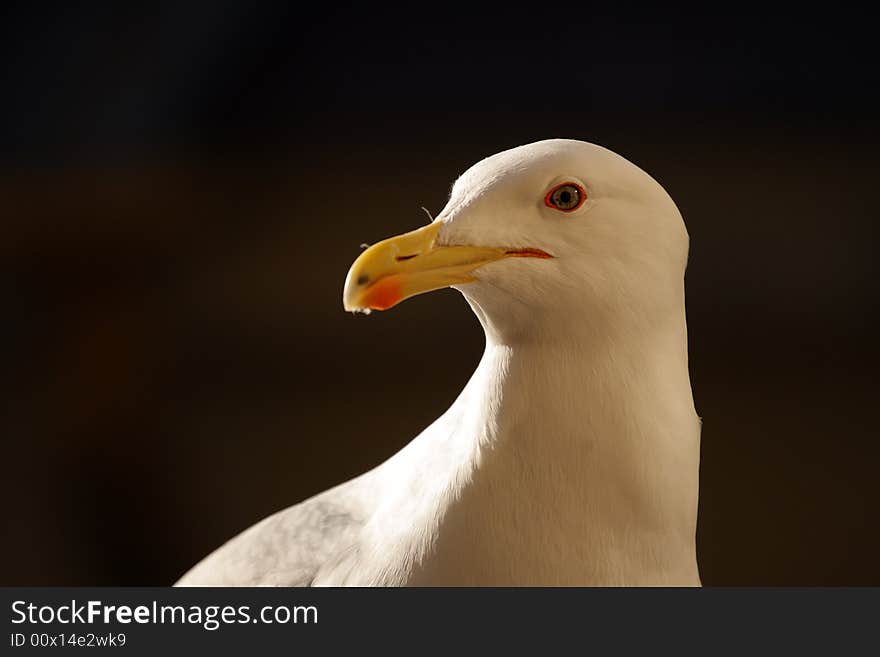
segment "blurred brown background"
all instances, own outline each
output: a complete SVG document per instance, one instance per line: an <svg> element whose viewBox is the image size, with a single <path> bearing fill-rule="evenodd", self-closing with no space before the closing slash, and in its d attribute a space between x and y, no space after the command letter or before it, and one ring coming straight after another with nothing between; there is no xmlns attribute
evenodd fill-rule
<svg viewBox="0 0 880 657"><path fill-rule="evenodd" d="M726 13L676 15L629 8L616 16L585 4L528 13L509 5L466 9L295 8L291 2L185 2L54 8L10 5L0 26L0 196L4 363L0 412L4 538L0 543L0 584L167 584L228 537L268 514L380 463L444 410L466 381L482 350L482 332L463 300L452 290L416 298L387 313L356 318L341 311L341 283L360 245L424 223L421 205L439 212L454 178L482 156L540 138L566 136L602 143L654 174L676 200L690 229L692 252L687 278L692 380L698 410L704 418L699 550L702 578L709 585L879 585L877 386L878 284L873 259L877 238L878 62L863 18L845 11L817 16Z"/></svg>

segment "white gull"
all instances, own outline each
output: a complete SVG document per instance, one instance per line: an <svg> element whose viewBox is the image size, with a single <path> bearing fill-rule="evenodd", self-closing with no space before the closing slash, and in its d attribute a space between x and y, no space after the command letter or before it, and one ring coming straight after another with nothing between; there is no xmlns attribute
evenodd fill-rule
<svg viewBox="0 0 880 657"><path fill-rule="evenodd" d="M487 348L475 372L451 408L393 457L367 473L269 517L226 543L183 576L178 585L700 585L695 549L698 489L700 422L694 408L688 371L684 279L689 240L681 215L666 191L644 171L607 149L581 141L553 139L518 147L482 160L457 179L446 207L428 226L369 247L353 264L344 288L346 310L386 309L412 295L451 285L461 291L485 329Z"/></svg>

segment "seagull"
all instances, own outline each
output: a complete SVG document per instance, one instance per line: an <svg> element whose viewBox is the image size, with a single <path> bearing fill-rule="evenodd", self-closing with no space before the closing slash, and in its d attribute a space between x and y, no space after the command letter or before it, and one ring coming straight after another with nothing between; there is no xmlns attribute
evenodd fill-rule
<svg viewBox="0 0 880 657"><path fill-rule="evenodd" d="M578 140L552 139L512 148L481 160L456 180L446 206L427 226L371 245L353 262L344 284L343 305L349 311L385 310L412 296L449 286L461 292L485 330L485 350L475 371L451 407L400 451L373 470L268 517L223 545L184 575L178 586L700 586L695 544L701 421L695 410L689 378L684 284L689 238L679 209L658 182L628 160L600 146Z"/></svg>

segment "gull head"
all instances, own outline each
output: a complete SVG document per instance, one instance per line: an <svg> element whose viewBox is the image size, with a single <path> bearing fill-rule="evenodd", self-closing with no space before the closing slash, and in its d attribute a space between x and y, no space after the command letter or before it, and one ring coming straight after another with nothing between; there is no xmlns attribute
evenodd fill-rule
<svg viewBox="0 0 880 657"><path fill-rule="evenodd" d="M385 310L412 296L450 286L462 292L491 336L500 340L514 340L574 329L658 321L664 313L683 311L683 279L689 240L680 212L665 190L648 174L624 158L600 146L576 140L552 139L517 147L486 158L468 169L454 184L447 205L428 226L380 242L365 250L351 267L344 286L343 305L349 311Z"/></svg>

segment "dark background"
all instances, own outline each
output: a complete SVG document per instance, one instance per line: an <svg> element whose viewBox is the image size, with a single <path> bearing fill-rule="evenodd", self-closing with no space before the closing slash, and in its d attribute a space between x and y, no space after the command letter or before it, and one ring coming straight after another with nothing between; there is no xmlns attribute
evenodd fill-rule
<svg viewBox="0 0 880 657"><path fill-rule="evenodd" d="M692 235L687 283L692 381L698 410L704 419L698 552L704 583L711 585L880 585L877 384L878 285L873 260L877 237L878 56L871 21L837 3L817 12L715 7L705 15L622 5L616 13L588 4L365 6L320 3L187 1L163 4L5 5L0 20L0 290L3 300L0 426L4 536L0 544L0 584L167 584L222 541L268 514L368 469L394 453L452 402L481 355L480 327L457 292L440 291L364 319L341 311L341 283L361 244L424 224L422 205L439 212L454 178L482 156L533 140L559 136L591 140L617 151L654 175L678 202Z"/></svg>

